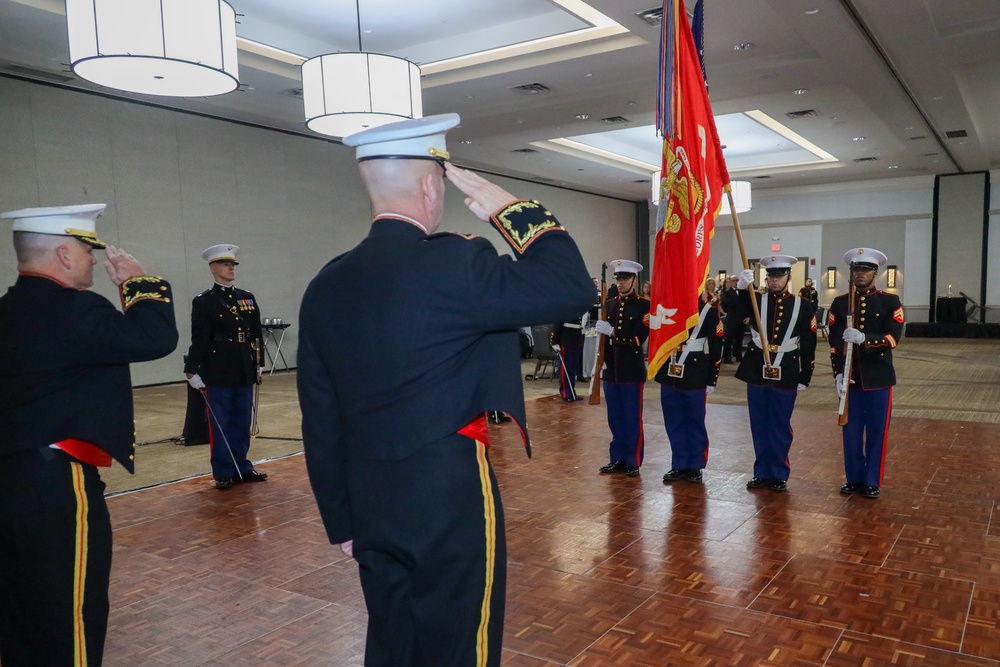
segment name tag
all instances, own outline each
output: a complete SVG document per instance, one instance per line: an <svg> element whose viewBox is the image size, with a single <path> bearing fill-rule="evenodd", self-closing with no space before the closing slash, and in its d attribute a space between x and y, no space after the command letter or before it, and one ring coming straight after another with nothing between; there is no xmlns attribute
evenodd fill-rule
<svg viewBox="0 0 1000 667"><path fill-rule="evenodd" d="M763 366L763 378L769 380L781 380L781 367L771 366Z"/></svg>
<svg viewBox="0 0 1000 667"><path fill-rule="evenodd" d="M681 378L684 376L684 368L685 368L683 364L670 364L668 368L668 377Z"/></svg>

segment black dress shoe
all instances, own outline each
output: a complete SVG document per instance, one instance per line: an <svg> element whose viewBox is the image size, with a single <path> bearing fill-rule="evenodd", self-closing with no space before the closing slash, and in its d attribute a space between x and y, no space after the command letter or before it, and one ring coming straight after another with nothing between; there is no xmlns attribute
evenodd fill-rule
<svg viewBox="0 0 1000 667"><path fill-rule="evenodd" d="M689 469L685 471L682 477L683 481L694 483L700 483L703 481L703 477L702 470L698 469Z"/></svg>
<svg viewBox="0 0 1000 667"><path fill-rule="evenodd" d="M778 479L772 479L768 485L768 488L773 491L780 492L785 492L787 489L787 485L786 481Z"/></svg>
<svg viewBox="0 0 1000 667"><path fill-rule="evenodd" d="M624 462L620 461L614 461L600 468L599 471L602 474L620 473L625 471L625 467Z"/></svg>
<svg viewBox="0 0 1000 667"><path fill-rule="evenodd" d="M243 474L243 482L262 482L268 480L268 474L254 470Z"/></svg>
<svg viewBox="0 0 1000 667"><path fill-rule="evenodd" d="M229 489L239 483L239 479L235 477L231 477L229 478L223 478L215 480L215 488L221 490Z"/></svg>
<svg viewBox="0 0 1000 667"><path fill-rule="evenodd" d="M640 475L640 470L639 466L625 466L624 471L624 475L631 477L636 477Z"/></svg>
<svg viewBox="0 0 1000 667"><path fill-rule="evenodd" d="M864 487L861 483L847 483L840 488L840 493L846 495L857 493L862 491Z"/></svg>
<svg viewBox="0 0 1000 667"><path fill-rule="evenodd" d="M771 480L764 478L754 477L746 483L746 489L756 489L763 488L769 485Z"/></svg>
<svg viewBox="0 0 1000 667"><path fill-rule="evenodd" d="M880 488L877 486L865 486L862 494L865 498L874 499L879 497L880 493Z"/></svg>
<svg viewBox="0 0 1000 667"><path fill-rule="evenodd" d="M664 474L662 482L667 483L682 479L684 476L686 471L679 469L671 469L666 473Z"/></svg>

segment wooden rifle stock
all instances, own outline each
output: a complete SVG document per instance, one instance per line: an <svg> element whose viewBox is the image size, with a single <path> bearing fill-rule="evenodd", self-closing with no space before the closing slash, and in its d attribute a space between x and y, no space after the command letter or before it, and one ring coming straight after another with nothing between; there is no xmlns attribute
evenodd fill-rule
<svg viewBox="0 0 1000 667"><path fill-rule="evenodd" d="M594 367L591 373L591 383L589 393L589 399L588 403L591 405L599 405L601 401L600 395L601 389L601 380L600 376L604 362L604 343L605 335L599 333L597 343L597 352ZM601 287L601 308L600 319L606 321L607 315L607 286L606 282L607 264L602 262Z"/></svg>
<svg viewBox="0 0 1000 667"><path fill-rule="evenodd" d="M853 358L853 345L844 341L845 355L842 394L838 408L838 425L843 426L848 423L848 398L852 372ZM848 313L845 324L847 328L853 328L854 312L855 288L852 282L849 289L849 300Z"/></svg>

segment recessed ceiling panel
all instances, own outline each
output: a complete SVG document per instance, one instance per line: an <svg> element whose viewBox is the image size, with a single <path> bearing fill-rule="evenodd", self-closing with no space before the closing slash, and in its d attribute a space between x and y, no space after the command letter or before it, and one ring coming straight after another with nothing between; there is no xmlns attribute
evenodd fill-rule
<svg viewBox="0 0 1000 667"><path fill-rule="evenodd" d="M357 7L354 0L294 0L230 0L239 15L238 35L244 38L306 57L341 51L369 51L402 57L418 63L437 61L583 29L590 25L549 0L435 0L431 2L414 2L410 0L360 0ZM359 47L358 12L361 26Z"/></svg>

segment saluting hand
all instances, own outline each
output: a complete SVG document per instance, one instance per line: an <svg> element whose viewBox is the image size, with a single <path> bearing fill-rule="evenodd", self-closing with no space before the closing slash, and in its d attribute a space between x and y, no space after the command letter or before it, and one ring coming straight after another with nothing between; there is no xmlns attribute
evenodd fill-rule
<svg viewBox="0 0 1000 667"><path fill-rule="evenodd" d="M146 275L142 267L134 257L112 245L108 245L105 249L107 259L104 264L110 278L115 285L119 286L127 280L136 277Z"/></svg>
<svg viewBox="0 0 1000 667"><path fill-rule="evenodd" d="M517 200L515 196L489 181L470 171L455 166L450 163L445 163L446 176L457 188L467 195L464 201L467 207L479 218L484 221L489 220L492 214L504 208Z"/></svg>

